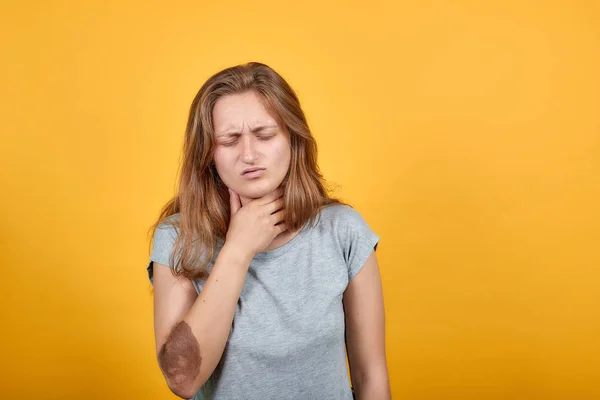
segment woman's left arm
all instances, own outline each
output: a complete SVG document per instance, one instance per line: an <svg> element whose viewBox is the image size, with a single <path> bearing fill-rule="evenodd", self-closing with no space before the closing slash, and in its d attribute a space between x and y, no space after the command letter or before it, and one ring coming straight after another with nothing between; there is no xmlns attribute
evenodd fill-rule
<svg viewBox="0 0 600 400"><path fill-rule="evenodd" d="M374 250L360 271L349 283L344 294L343 299L346 324L346 344L353 387L358 400L386 400L391 399L391 393L386 359L385 342L385 316L381 280L377 259Z"/></svg>

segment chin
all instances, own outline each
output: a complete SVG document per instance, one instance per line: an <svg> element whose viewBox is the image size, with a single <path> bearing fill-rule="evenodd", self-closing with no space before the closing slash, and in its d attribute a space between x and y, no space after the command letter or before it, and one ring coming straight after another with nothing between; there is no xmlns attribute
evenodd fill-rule
<svg viewBox="0 0 600 400"><path fill-rule="evenodd" d="M245 183L242 185L237 193L241 196L248 198L259 198L264 196L276 190L278 186L272 184L259 182Z"/></svg>

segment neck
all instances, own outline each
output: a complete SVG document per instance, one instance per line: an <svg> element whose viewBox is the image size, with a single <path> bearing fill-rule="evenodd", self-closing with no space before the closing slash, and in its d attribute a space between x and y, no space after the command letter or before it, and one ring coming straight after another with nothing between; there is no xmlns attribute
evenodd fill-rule
<svg viewBox="0 0 600 400"><path fill-rule="evenodd" d="M286 230L274 238L270 245L265 249L268 251L275 249L286 243L294 237L296 236L299 230L293 231ZM254 199L246 197L240 195L240 200L242 207L249 203L249 202Z"/></svg>
<svg viewBox="0 0 600 400"><path fill-rule="evenodd" d="M241 196L239 196L240 198L241 203L242 207L247 205L252 199L247 197Z"/></svg>

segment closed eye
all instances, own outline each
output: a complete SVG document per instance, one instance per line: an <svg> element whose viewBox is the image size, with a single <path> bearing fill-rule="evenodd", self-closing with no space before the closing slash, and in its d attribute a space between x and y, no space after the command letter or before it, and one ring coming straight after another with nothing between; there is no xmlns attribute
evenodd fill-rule
<svg viewBox="0 0 600 400"><path fill-rule="evenodd" d="M235 138L225 141L219 142L219 144L226 147L230 147L236 144L237 142L237 138Z"/></svg>
<svg viewBox="0 0 600 400"><path fill-rule="evenodd" d="M262 135L258 136L258 139L264 141L269 140L275 136L274 134L270 135Z"/></svg>

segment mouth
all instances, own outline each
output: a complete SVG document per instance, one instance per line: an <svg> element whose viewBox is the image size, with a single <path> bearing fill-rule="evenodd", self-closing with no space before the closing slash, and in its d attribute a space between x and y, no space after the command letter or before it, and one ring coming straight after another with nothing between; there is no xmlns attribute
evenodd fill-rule
<svg viewBox="0 0 600 400"><path fill-rule="evenodd" d="M242 171L242 175L245 175L257 172L258 171L264 171L265 169L266 168L258 167L254 167L252 168L248 168Z"/></svg>

